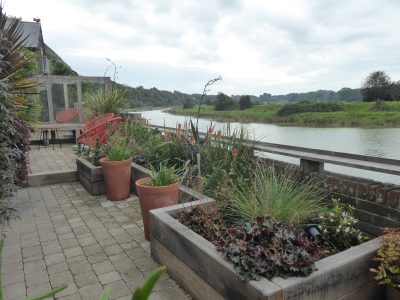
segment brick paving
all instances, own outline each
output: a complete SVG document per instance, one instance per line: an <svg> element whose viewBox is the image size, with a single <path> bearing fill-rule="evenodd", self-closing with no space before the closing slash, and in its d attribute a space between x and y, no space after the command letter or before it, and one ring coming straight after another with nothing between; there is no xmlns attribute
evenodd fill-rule
<svg viewBox="0 0 400 300"><path fill-rule="evenodd" d="M53 151L52 145L46 147L42 146L38 149L39 145L31 145L30 158L30 164L31 174L43 173L49 171L72 170L76 170L76 161L75 163L76 156L72 148L73 144L62 144L62 148L57 143Z"/></svg>
<svg viewBox="0 0 400 300"><path fill-rule="evenodd" d="M16 195L19 218L12 220L10 229L6 232L2 261L2 278L4 295L6 300L21 299L67 283L69 287L57 295L55 299L98 299L104 287L110 283L112 287L111 299L128 299L135 288L143 282L144 278L159 266L150 256L150 243L144 239L140 210L137 198L133 196L125 201L113 202L108 201L105 196L90 196L79 183L67 183L41 187L19 189ZM150 299L186 299L190 298L165 273L158 282ZM48 149L44 152L54 151Z"/></svg>

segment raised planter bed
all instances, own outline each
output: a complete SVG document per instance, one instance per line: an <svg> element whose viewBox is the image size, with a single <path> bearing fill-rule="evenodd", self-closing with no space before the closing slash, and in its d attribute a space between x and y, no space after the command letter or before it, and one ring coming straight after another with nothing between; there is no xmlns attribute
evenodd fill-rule
<svg viewBox="0 0 400 300"><path fill-rule="evenodd" d="M85 159L77 156L76 161L78 174L78 178L83 187L93 196L105 194L105 185L102 168L101 166L95 166Z"/></svg>
<svg viewBox="0 0 400 300"><path fill-rule="evenodd" d="M198 205L207 205L215 201L182 186L181 191L182 196L196 201L151 211L151 254L161 264L165 265L171 277L176 280L179 285L184 288L196 299L282 299L361 299L365 300L384 299L385 295L385 288L376 284L369 269L372 265L372 260L380 244L377 238L321 260L316 263L317 270L308 277L266 279L255 281L245 282L241 281L230 263L224 260L214 245L182 224L173 217L186 208Z"/></svg>

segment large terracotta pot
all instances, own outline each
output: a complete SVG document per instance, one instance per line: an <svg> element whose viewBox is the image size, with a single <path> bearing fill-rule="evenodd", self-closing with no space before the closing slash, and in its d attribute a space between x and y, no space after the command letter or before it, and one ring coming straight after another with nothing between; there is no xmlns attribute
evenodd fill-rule
<svg viewBox="0 0 400 300"><path fill-rule="evenodd" d="M136 188L138 196L141 209L142 217L144 226L145 238L150 241L149 215L150 210L169 206L174 205L178 203L179 189L179 182L165 186L151 186L147 185L151 179L147 176L146 178L140 179L136 181Z"/></svg>
<svg viewBox="0 0 400 300"><path fill-rule="evenodd" d="M110 200L114 201L123 200L128 198L130 194L130 186L131 164L132 158L126 160L120 161L110 161L106 158L101 158L100 162L103 168L103 171L106 189L107 197Z"/></svg>

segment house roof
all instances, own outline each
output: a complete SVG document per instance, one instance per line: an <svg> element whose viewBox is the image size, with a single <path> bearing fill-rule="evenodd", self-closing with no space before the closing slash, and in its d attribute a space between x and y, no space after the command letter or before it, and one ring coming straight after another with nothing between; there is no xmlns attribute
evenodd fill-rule
<svg viewBox="0 0 400 300"><path fill-rule="evenodd" d="M29 48L36 48L34 49L40 48L41 40L42 42L42 37L41 24L37 22L33 22L21 21L20 24L22 25L23 33L22 38L28 37L27 38L24 43L24 47ZM8 21L6 24L6 28L8 26L7 25Z"/></svg>

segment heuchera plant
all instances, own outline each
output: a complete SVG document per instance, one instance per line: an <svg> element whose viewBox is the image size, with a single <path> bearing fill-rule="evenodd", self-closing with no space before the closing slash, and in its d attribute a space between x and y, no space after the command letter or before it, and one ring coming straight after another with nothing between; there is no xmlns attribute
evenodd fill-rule
<svg viewBox="0 0 400 300"><path fill-rule="evenodd" d="M354 216L354 207L350 206L347 208L340 203L339 200L333 199L333 208L326 212L319 215L320 229L321 229L324 240L326 240L339 251L342 251L356 245L357 245L368 239L366 238L359 229L355 228L358 221Z"/></svg>
<svg viewBox="0 0 400 300"><path fill-rule="evenodd" d="M323 251L316 241L311 241L304 231L298 229L291 225L281 223L269 216L259 217L239 228L231 228L226 231L226 236L220 242L217 249L222 252L223 257L234 264L234 267L242 280L257 280L262 276L271 279L272 277L279 276L284 278L292 276L306 276L312 273L315 268L314 261L320 258Z"/></svg>
<svg viewBox="0 0 400 300"><path fill-rule="evenodd" d="M373 259L379 263L378 268L371 268L370 271L375 273L375 277L379 284L384 284L392 286L398 290L400 290L400 229L392 229L386 228L385 231L388 234L381 238L382 240L382 246L378 251L377 256Z"/></svg>

